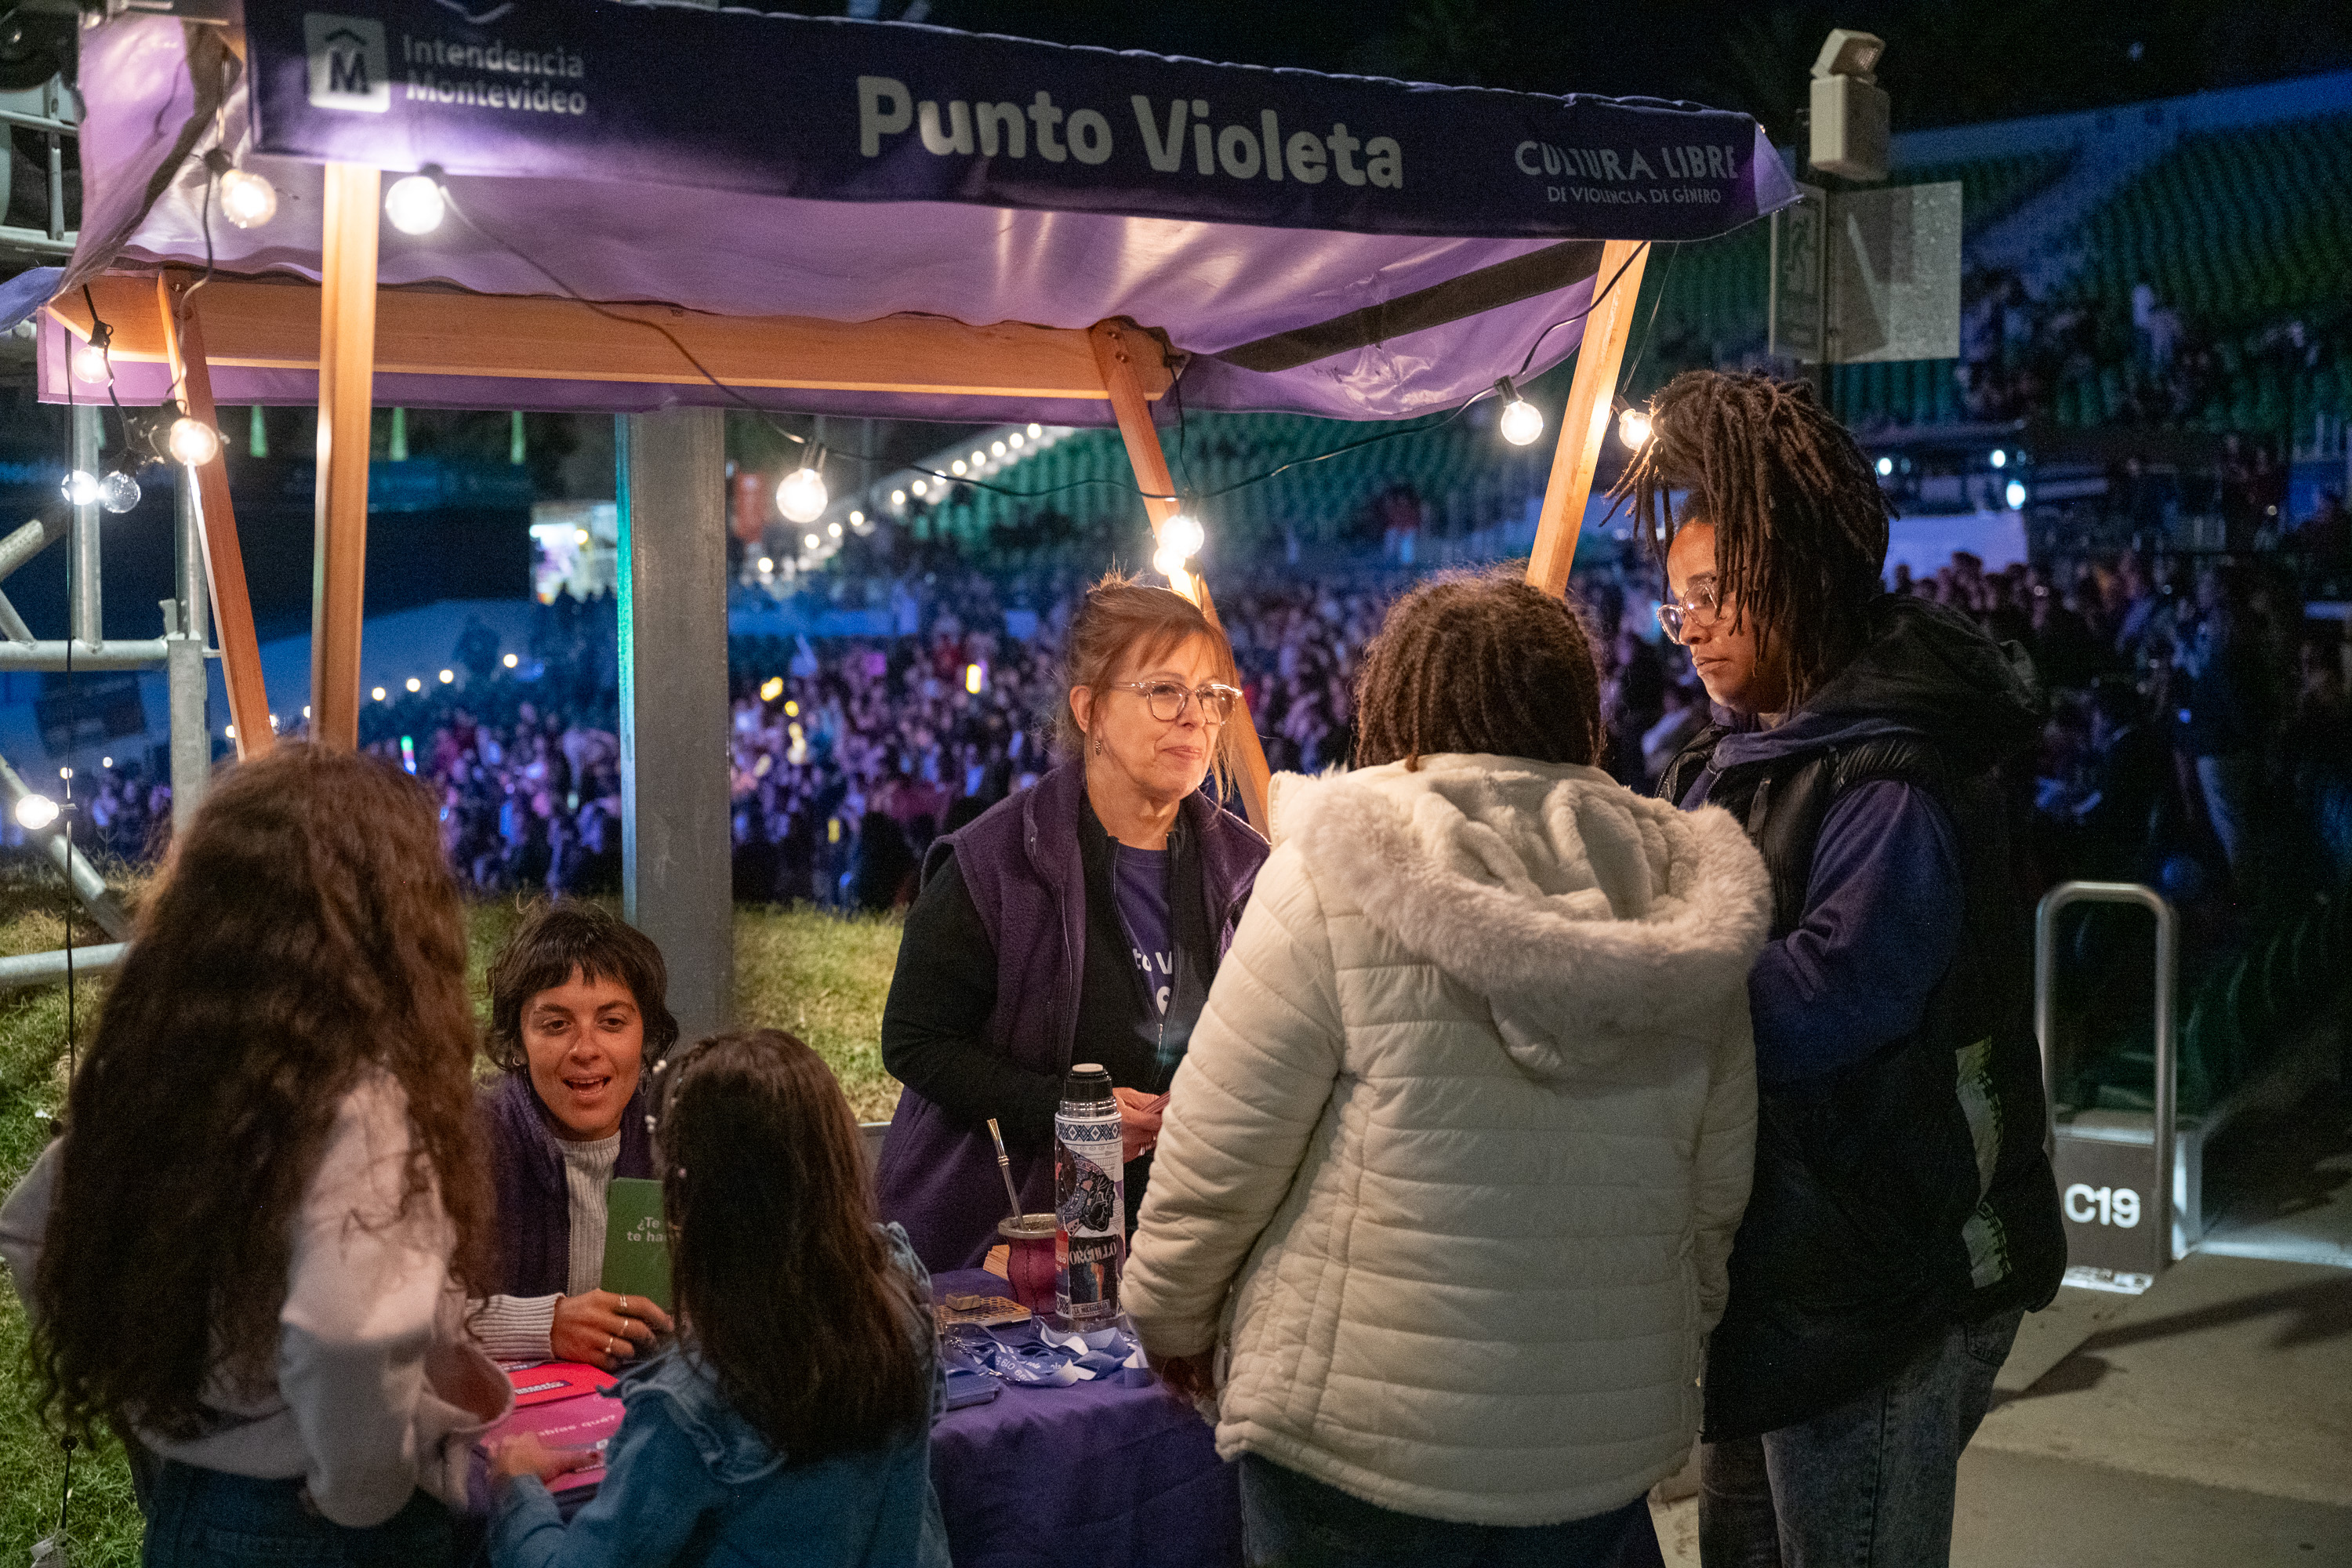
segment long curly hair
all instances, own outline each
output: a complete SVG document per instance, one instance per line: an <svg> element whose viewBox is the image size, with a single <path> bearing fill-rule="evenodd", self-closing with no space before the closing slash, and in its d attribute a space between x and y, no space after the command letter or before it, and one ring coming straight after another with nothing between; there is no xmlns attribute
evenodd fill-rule
<svg viewBox="0 0 2352 1568"><path fill-rule="evenodd" d="M299 1211L344 1095L370 1068L388 1071L405 1093L409 1146L400 1215L437 1202L454 1234L453 1276L480 1295L491 1200L477 1148L463 910L424 788L379 761L308 745L281 745L219 779L147 901L68 1102L67 1140L36 1286L45 1412L67 1431L86 1433L101 1419L181 1439L205 1429L207 1383L255 1393L269 1385Z"/></svg>
<svg viewBox="0 0 2352 1568"><path fill-rule="evenodd" d="M1482 753L1587 765L1600 763L1605 747L1597 661L1584 623L1570 604L1528 584L1517 569L1443 574L1397 600L1368 651L1359 681L1356 766L1376 766L1401 760L1412 770L1425 755L1453 752Z"/></svg>
<svg viewBox="0 0 2352 1568"><path fill-rule="evenodd" d="M931 1331L904 1277L892 1269L876 1219L857 1127L833 1072L808 1045L780 1030L754 1029L706 1038L676 1056L660 1070L655 1134L662 1164L675 1303L693 1346L733 1406L794 1466L879 1445L927 1412L931 1393L911 1336Z"/></svg>
<svg viewBox="0 0 2352 1568"><path fill-rule="evenodd" d="M1651 402L1652 437L1613 490L1633 497L1635 522L1663 566L1678 529L1697 522L1714 527L1718 589L1738 625L1753 626L1759 662L1769 662L1785 649L1792 707L1799 704L1860 651L1868 605L1879 595L1894 509L1881 489L1868 457L1806 385L1753 374L1690 370L1673 379ZM1678 514L1670 503L1676 490L1685 495Z"/></svg>

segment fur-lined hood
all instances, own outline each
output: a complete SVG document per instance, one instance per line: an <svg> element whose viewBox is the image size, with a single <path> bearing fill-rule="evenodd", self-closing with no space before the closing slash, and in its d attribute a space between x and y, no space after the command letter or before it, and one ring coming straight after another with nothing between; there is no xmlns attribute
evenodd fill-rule
<svg viewBox="0 0 2352 1568"><path fill-rule="evenodd" d="M1270 813L1276 847L1295 843L1316 881L1343 895L1395 941L1486 998L1507 1050L1527 1071L1550 1079L1604 1068L1632 1043L1662 1031L1677 1032L1737 1003L1768 930L1771 892L1763 864L1735 819L1717 807L1690 813L1633 794L1595 768L1483 755L1446 754L1312 779L1287 774L1276 779Z"/></svg>

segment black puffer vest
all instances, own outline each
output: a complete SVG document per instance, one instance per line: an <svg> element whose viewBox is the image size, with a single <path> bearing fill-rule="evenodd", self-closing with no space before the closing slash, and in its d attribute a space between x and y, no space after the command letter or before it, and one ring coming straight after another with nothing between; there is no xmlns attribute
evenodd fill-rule
<svg viewBox="0 0 2352 1568"><path fill-rule="evenodd" d="M1848 1402L1894 1374L1948 1325L2050 1300L2064 1269L2064 1241L2042 1140L2045 1113L2038 1052L2031 1032L2031 957L2026 921L2010 882L2006 813L1990 767L1957 778L1944 750L1917 733L1883 733L1724 769L1707 796L1739 818L1764 858L1775 891L1774 941L1788 936L1802 920L1817 839L1834 802L1865 782L1897 780L1927 791L1950 816L1961 852L1965 902L1961 940L1914 1034L1842 1070L1790 1085L1759 1086L1755 1184L1731 1257L1728 1307L1708 1346L1704 1435L1711 1441L1749 1436L1807 1420ZM1668 769L1659 794L1679 802L1710 762L1726 731L1702 732Z"/></svg>

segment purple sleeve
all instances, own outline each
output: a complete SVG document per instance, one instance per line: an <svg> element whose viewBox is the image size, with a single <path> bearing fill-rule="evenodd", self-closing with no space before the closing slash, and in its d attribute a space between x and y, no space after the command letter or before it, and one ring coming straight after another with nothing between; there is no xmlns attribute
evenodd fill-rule
<svg viewBox="0 0 2352 1568"><path fill-rule="evenodd" d="M1816 845L1802 919L1795 931L1765 946L1750 976L1750 992L1759 1077L1769 1085L1813 1078L1859 1061L1918 1027L1928 996L1948 969L1959 939L1965 901L1954 829L1946 812L1927 792L1906 783L1884 780L1863 784L1839 798L1825 818Z"/></svg>

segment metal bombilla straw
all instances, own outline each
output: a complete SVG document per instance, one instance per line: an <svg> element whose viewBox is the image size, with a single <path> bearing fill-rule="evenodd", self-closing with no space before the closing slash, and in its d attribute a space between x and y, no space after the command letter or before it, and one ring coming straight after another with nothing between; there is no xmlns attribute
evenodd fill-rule
<svg viewBox="0 0 2352 1568"><path fill-rule="evenodd" d="M995 1145L997 1161L1008 1197L1013 1217L1017 1220L1024 1216L1021 1201L1010 1173L1008 1155L997 1120L992 1117L986 1121Z"/></svg>

